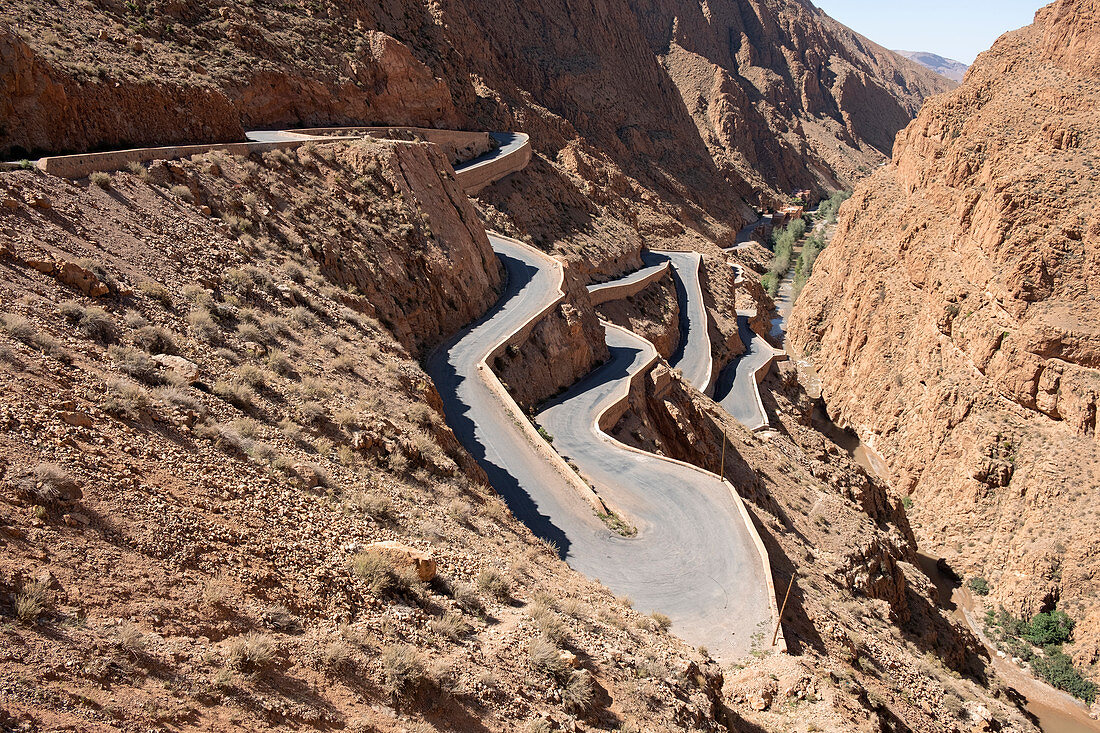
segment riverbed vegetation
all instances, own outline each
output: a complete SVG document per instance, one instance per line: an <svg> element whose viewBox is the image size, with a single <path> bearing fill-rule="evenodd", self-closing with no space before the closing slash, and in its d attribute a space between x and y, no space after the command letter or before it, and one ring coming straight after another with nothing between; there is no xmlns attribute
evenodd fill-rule
<svg viewBox="0 0 1100 733"><path fill-rule="evenodd" d="M795 244L800 241L805 234L807 227L806 220L798 218L772 232L773 255L768 267L767 273L762 278L762 285L771 297L777 296L780 282L790 269L793 261L793 253Z"/></svg>
<svg viewBox="0 0 1100 733"><path fill-rule="evenodd" d="M1063 645L1072 640L1075 621L1063 611L1057 609L1037 614L1027 621L1016 617L1010 612L1002 608L995 612L992 608L987 610L985 621L986 633L998 649L1010 657L1027 663L1036 675L1051 685L1091 704L1096 700L1100 687L1084 677L1074 665L1071 657L1063 651Z"/></svg>

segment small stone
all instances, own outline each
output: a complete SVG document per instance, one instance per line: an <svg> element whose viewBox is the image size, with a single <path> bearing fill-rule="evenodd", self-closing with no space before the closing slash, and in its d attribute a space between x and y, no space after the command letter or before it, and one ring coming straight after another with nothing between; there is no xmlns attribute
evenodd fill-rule
<svg viewBox="0 0 1100 733"><path fill-rule="evenodd" d="M14 210L20 208L20 203L17 199L10 197L5 197L3 201L3 206L10 210Z"/></svg>
<svg viewBox="0 0 1100 733"><path fill-rule="evenodd" d="M46 197L42 196L43 197L37 197L33 199L32 205L36 208L47 210L52 208L52 203L50 199Z"/></svg>
<svg viewBox="0 0 1100 733"><path fill-rule="evenodd" d="M59 414L62 421L71 426L76 427L90 428L93 427L93 422L90 416L85 413L78 411L64 411Z"/></svg>

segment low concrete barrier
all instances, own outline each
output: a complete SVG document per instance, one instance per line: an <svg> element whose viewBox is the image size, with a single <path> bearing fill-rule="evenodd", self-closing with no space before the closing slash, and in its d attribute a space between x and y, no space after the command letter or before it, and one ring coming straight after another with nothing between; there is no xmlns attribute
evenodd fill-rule
<svg viewBox="0 0 1100 733"><path fill-rule="evenodd" d="M524 169L529 163L532 157L532 148L528 136L523 135L524 141L514 151L473 165L467 166L456 172L457 179L468 195L474 196L487 186L506 176Z"/></svg>
<svg viewBox="0 0 1100 733"><path fill-rule="evenodd" d="M120 170L133 162L143 163L155 160L168 160L179 159L215 151L223 151L236 155L246 156L253 153L295 148L310 140L306 138L301 140L291 140L272 142L249 142L144 148L96 153L43 157L34 164L41 170L52 175L73 179L83 178L94 172Z"/></svg>
<svg viewBox="0 0 1100 733"><path fill-rule="evenodd" d="M367 136L383 139L420 139L441 146L454 165L477 157L493 149L490 133L394 126L392 127L340 127L277 131L284 139L275 140L141 148L40 158L35 165L46 173L72 179L82 178L99 171L109 172L123 169L132 162L144 163L154 160L174 160L216 151L245 156L277 149L293 149L310 142L327 142L362 139ZM530 159L530 146L528 140L525 161L522 150L486 162L485 166L474 166L458 175L458 179L467 191L471 185L483 187L497 178L522 169Z"/></svg>
<svg viewBox="0 0 1100 733"><path fill-rule="evenodd" d="M538 323L565 300L564 283L564 268L558 260L522 242L496 233L491 235L525 248L551 264L558 276L556 299L507 335L481 359L478 365L478 373L490 390L496 395L530 443L577 491L580 496L599 514L610 514L609 508L603 500L565 461L536 430L526 415L490 367L489 362L501 355L509 345L525 341Z"/></svg>
<svg viewBox="0 0 1100 733"><path fill-rule="evenodd" d="M597 285L589 286L588 290L592 306L598 306L608 302L632 297L650 285L658 281L668 273L671 266L670 262L666 262L646 277L631 281L627 278Z"/></svg>

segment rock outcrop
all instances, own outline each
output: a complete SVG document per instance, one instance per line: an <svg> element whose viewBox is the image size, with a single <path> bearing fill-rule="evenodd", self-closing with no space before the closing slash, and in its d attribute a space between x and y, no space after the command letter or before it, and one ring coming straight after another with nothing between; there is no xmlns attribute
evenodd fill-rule
<svg viewBox="0 0 1100 733"><path fill-rule="evenodd" d="M612 1L604 5L575 7L557 0L541 3L401 0L383 5L339 1L306 9L291 5L257 7L245 2L85 4L64 0L46 15L19 4L0 9L0 23L8 23L0 44L0 152L12 158L33 152L240 139L243 129L338 124L406 124L473 129L522 129L532 135L536 159L522 181L501 183L481 194L487 207L498 211L542 246L567 254L582 252L589 265L612 276L645 245L680 246L729 241L754 204L778 201L793 187L817 188L850 182L874 165L925 97L948 88L943 79L861 38L798 0L713 0L704 6L683 0Z"/></svg>
<svg viewBox="0 0 1100 733"><path fill-rule="evenodd" d="M930 101L898 139L892 164L863 183L843 209L835 241L819 259L790 321L791 339L816 362L831 414L854 429L886 458L896 488L912 495L915 532L924 545L970 575L987 576L997 601L1024 617L1057 604L1079 619L1075 657L1088 665L1100 659L1100 607L1097 603L1096 514L1091 508L1100 462L1096 425L1100 386L1100 220L1096 213L1100 88L1097 72L1098 4L1093 0L1061 0L1037 13L1035 25L1006 35L978 59L959 90Z"/></svg>

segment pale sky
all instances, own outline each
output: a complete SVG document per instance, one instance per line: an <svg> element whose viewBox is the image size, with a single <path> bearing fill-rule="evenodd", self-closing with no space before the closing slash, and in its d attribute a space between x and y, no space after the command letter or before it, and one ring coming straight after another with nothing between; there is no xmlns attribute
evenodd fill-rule
<svg viewBox="0 0 1100 733"><path fill-rule="evenodd" d="M1002 33L1031 24L1036 11L1050 2L1040 0L811 0L819 7L835 19L877 43L890 49L929 52L970 64L979 53L988 49Z"/></svg>

